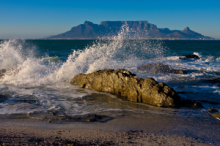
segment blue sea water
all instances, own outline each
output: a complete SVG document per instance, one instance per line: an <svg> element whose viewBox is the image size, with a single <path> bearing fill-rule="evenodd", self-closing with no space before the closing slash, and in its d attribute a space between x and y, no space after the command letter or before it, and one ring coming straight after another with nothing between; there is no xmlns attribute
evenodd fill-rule
<svg viewBox="0 0 220 146"><path fill-rule="evenodd" d="M0 40L0 69L7 69L4 77L0 79L0 115L35 115L39 116L54 112L67 115L83 115L91 113L103 113L132 112L136 112L140 113L151 112L159 114L176 114L182 116L208 116L208 108L213 107L220 111L220 90L219 83L209 81L220 77L220 41L166 41L144 40L126 40L120 34L109 40ZM205 108L167 108L155 107L145 104L125 101L113 95L109 94L81 88L70 84L69 82L73 76L79 73L88 73L105 68L108 69L116 69L121 68L126 69L134 73L139 77L152 77L159 82L164 82L175 89L182 98L195 100L202 103ZM172 69L180 69L188 72L186 74L151 74L137 70L138 66L147 63L161 63L169 65ZM201 59L179 59L179 56L193 54L198 55Z"/></svg>

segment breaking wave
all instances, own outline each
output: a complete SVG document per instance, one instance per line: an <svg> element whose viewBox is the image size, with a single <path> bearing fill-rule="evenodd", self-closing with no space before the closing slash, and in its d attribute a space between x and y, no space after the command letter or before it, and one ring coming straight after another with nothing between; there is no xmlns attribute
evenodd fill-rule
<svg viewBox="0 0 220 146"><path fill-rule="evenodd" d="M128 37L130 31L128 26L124 25L118 35L113 37L108 38L108 40L101 40L94 41L92 45L88 46L82 50L73 50L73 53L69 55L65 62L59 61L52 61L57 59L57 57L53 58L46 54L38 58L35 54L36 47L34 46L27 48L28 45L24 41L18 40L14 40L4 41L0 46L0 69L7 69L7 73L1 82L18 85L27 85L34 86L44 84L51 84L62 81L68 81L75 75L79 73L90 73L96 70L105 69L114 69L123 68L135 72L137 66L145 62L146 58L152 58L163 57L164 53L166 49L162 47L160 42L145 41L137 39L135 40L127 40L127 35Z"/></svg>

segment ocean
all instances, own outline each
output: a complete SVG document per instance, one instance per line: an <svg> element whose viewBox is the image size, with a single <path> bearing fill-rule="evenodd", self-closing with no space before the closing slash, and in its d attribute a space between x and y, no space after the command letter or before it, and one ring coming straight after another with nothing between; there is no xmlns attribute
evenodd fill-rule
<svg viewBox="0 0 220 146"><path fill-rule="evenodd" d="M34 118L41 119L52 116L71 116L93 114L102 114L117 117L118 114L141 113L167 114L189 118L194 117L213 118L209 116L208 108L214 108L220 111L220 83L212 80L220 77L220 41L216 40L209 41L197 40L176 40L172 41L164 40L130 40L124 39L123 35L121 34L108 40L10 40L0 40L0 69L6 69L6 73L0 80L0 116L9 116L15 118ZM70 84L71 78L80 73L89 73L103 69L126 69L136 74L139 78L151 77L160 82L164 82L171 87L184 99L191 99L201 103L205 108L186 107L176 108L168 108L156 107L141 103L135 103L118 98L114 95L81 88ZM137 70L138 66L149 63L151 64L162 63L168 65L173 69L187 70L187 74L153 74ZM199 59L179 59L179 56L192 54L199 56Z"/></svg>

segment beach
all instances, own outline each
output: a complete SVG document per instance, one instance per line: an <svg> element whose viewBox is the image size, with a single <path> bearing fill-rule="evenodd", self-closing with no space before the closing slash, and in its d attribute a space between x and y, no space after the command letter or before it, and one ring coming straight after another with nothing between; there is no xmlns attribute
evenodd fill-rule
<svg viewBox="0 0 220 146"><path fill-rule="evenodd" d="M0 141L2 146L3 144L10 145L50 145L48 144L55 145L104 145L202 145L219 145L220 141L220 129L219 120L210 118L204 119L199 118L187 119L167 115L143 114L132 114L127 115L122 115L119 117L106 122L63 122L49 123L34 119L0 119Z"/></svg>

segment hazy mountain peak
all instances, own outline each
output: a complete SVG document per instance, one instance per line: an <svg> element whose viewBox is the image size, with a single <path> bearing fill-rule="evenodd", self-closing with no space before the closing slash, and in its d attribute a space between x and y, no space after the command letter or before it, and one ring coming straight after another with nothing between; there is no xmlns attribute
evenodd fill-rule
<svg viewBox="0 0 220 146"><path fill-rule="evenodd" d="M94 25L94 23L89 21L85 21L84 24L85 25Z"/></svg>
<svg viewBox="0 0 220 146"><path fill-rule="evenodd" d="M189 27L186 27L184 30L184 31L189 30L187 31L191 31Z"/></svg>

